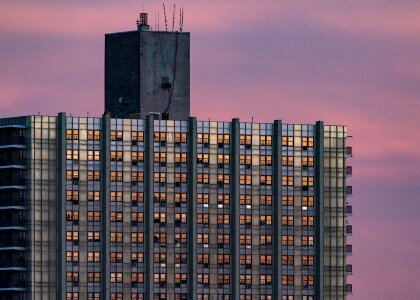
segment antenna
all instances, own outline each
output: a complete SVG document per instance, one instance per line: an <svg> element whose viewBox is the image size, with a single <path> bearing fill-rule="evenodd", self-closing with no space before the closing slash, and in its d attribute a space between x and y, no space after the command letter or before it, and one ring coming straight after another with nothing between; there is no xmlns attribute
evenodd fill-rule
<svg viewBox="0 0 420 300"><path fill-rule="evenodd" d="M181 22L180 20L181 26L180 30L182 33L184 21L184 9L182 6L181 18Z"/></svg>
<svg viewBox="0 0 420 300"><path fill-rule="evenodd" d="M157 27L159 32L160 28L160 13L158 10L158 26Z"/></svg>
<svg viewBox="0 0 420 300"><path fill-rule="evenodd" d="M179 14L179 28L182 33L182 26L181 22L182 18L182 10L180 7Z"/></svg>
<svg viewBox="0 0 420 300"><path fill-rule="evenodd" d="M173 14L172 27L172 33L174 30L175 16L176 5L174 4Z"/></svg>
<svg viewBox="0 0 420 300"><path fill-rule="evenodd" d="M165 28L167 32L167 23L166 10L165 5L163 2L164 15L165 23Z"/></svg>

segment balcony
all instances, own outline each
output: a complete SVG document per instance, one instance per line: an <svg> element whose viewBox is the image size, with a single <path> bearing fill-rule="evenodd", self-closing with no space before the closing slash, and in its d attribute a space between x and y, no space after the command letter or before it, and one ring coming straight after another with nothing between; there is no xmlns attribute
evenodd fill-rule
<svg viewBox="0 0 420 300"><path fill-rule="evenodd" d="M26 185L26 180L17 178L2 178L0 181L0 188L15 187L25 187Z"/></svg>
<svg viewBox="0 0 420 300"><path fill-rule="evenodd" d="M346 271L347 275L352 275L352 266L353 265L349 264L347 265L346 266Z"/></svg>
<svg viewBox="0 0 420 300"><path fill-rule="evenodd" d="M0 148L25 148L26 142L26 138L22 136L12 136L8 137L4 137L0 138Z"/></svg>
<svg viewBox="0 0 420 300"><path fill-rule="evenodd" d="M346 214L347 216L351 216L352 214L352 206L351 205L347 205L346 208Z"/></svg>
<svg viewBox="0 0 420 300"><path fill-rule="evenodd" d="M346 287L346 291L347 295L352 295L353 294L352 289L352 284L347 284Z"/></svg>
<svg viewBox="0 0 420 300"><path fill-rule="evenodd" d="M24 159L12 158L10 159L0 158L0 169L13 168L24 168L26 163L26 160Z"/></svg>
<svg viewBox="0 0 420 300"><path fill-rule="evenodd" d="M352 166L346 166L346 176L348 177L352 177Z"/></svg>
<svg viewBox="0 0 420 300"><path fill-rule="evenodd" d="M351 236L352 234L352 225L346 225L346 230L347 236Z"/></svg>

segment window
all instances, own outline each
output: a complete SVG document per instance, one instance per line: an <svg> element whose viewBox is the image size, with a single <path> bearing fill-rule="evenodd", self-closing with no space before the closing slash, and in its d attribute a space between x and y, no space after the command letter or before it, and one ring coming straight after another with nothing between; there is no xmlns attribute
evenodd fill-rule
<svg viewBox="0 0 420 300"><path fill-rule="evenodd" d="M67 272L66 275L66 281L69 282L79 282L79 273L77 272Z"/></svg>
<svg viewBox="0 0 420 300"><path fill-rule="evenodd" d="M228 234L218 234L217 237L217 241L218 245L229 245L230 243L230 235Z"/></svg>
<svg viewBox="0 0 420 300"><path fill-rule="evenodd" d="M260 245L272 245L272 236L270 235L260 235Z"/></svg>
<svg viewBox="0 0 420 300"><path fill-rule="evenodd" d="M154 135L154 142L166 142L166 133L164 132L155 132Z"/></svg>
<svg viewBox="0 0 420 300"><path fill-rule="evenodd" d="M187 242L187 234L185 233L176 233L175 236L175 243L177 243L186 244ZM208 241L208 234L207 236L207 243Z"/></svg>
<svg viewBox="0 0 420 300"><path fill-rule="evenodd" d="M313 207L314 205L314 197L312 196L303 196L302 199L302 206L309 207Z"/></svg>
<svg viewBox="0 0 420 300"><path fill-rule="evenodd" d="M197 203L200 204L208 204L209 202L209 194L200 193L198 194L197 195Z"/></svg>
<svg viewBox="0 0 420 300"><path fill-rule="evenodd" d="M292 136L283 136L282 139L282 146L289 147L293 147L294 145L294 137Z"/></svg>
<svg viewBox="0 0 420 300"><path fill-rule="evenodd" d="M240 135L240 145L252 145L252 136L250 135Z"/></svg>
<svg viewBox="0 0 420 300"><path fill-rule="evenodd" d="M144 172L132 172L131 181L134 182L143 182L144 180Z"/></svg>
<svg viewBox="0 0 420 300"><path fill-rule="evenodd" d="M121 272L111 272L110 275L110 282L113 283L122 283L123 281L123 273Z"/></svg>
<svg viewBox="0 0 420 300"><path fill-rule="evenodd" d="M96 222L100 221L100 212L98 211L88 211L88 221L91 222Z"/></svg>
<svg viewBox="0 0 420 300"><path fill-rule="evenodd" d="M88 171L88 181L100 181L100 171ZM112 172L111 173L112 175Z"/></svg>
<svg viewBox="0 0 420 300"><path fill-rule="evenodd" d="M289 226L293 226L294 224L294 217L292 216L282 216L281 219L282 225Z"/></svg>
<svg viewBox="0 0 420 300"><path fill-rule="evenodd" d="M271 166L272 164L272 156L270 155L261 155L260 158L260 165L261 165L265 166L263 165Z"/></svg>
<svg viewBox="0 0 420 300"><path fill-rule="evenodd" d="M77 170L67 170L66 173L66 179L69 180L79 180L79 171Z"/></svg>
<svg viewBox="0 0 420 300"><path fill-rule="evenodd" d="M144 140L144 132L138 132L135 131L131 132L131 140L134 142L143 142Z"/></svg>
<svg viewBox="0 0 420 300"><path fill-rule="evenodd" d="M78 262L79 260L79 252L77 251L67 251L66 254L66 261L69 262Z"/></svg>
<svg viewBox="0 0 420 300"><path fill-rule="evenodd" d="M229 224L230 224L230 215L228 214L218 214L217 217L217 221L218 225Z"/></svg>
<svg viewBox="0 0 420 300"><path fill-rule="evenodd" d="M252 283L252 275L250 274L240 274L239 282L240 284L244 284L251 285Z"/></svg>
<svg viewBox="0 0 420 300"><path fill-rule="evenodd" d="M132 212L131 215L131 219L132 223L143 223L144 221L144 217L142 212Z"/></svg>
<svg viewBox="0 0 420 300"><path fill-rule="evenodd" d="M302 157L302 166L305 167L314 167L314 157Z"/></svg>
<svg viewBox="0 0 420 300"><path fill-rule="evenodd" d="M302 246L314 246L314 236L304 236L306 235L302 236Z"/></svg>
<svg viewBox="0 0 420 300"><path fill-rule="evenodd" d="M217 177L218 184L229 184L230 182L230 175L228 174L218 174Z"/></svg>
<svg viewBox="0 0 420 300"><path fill-rule="evenodd" d="M272 196L270 195L261 195L260 198L260 204L263 205L271 206L272 204Z"/></svg>
<svg viewBox="0 0 420 300"><path fill-rule="evenodd" d="M302 265L305 266L314 266L314 256L308 256L304 255L303 257L302 255Z"/></svg>
<svg viewBox="0 0 420 300"><path fill-rule="evenodd" d="M75 129L70 129L66 130L66 139L69 140L78 140L79 138L79 130Z"/></svg>
<svg viewBox="0 0 420 300"><path fill-rule="evenodd" d="M69 241L77 242L79 239L79 232L77 231L67 231L66 234L66 240Z"/></svg>
<svg viewBox="0 0 420 300"><path fill-rule="evenodd" d="M272 223L272 216L270 215L261 215L260 218L260 225L271 225Z"/></svg>
<svg viewBox="0 0 420 300"><path fill-rule="evenodd" d="M123 192L119 192L111 191L110 194L110 201L113 202L122 202L123 198Z"/></svg>
<svg viewBox="0 0 420 300"><path fill-rule="evenodd" d="M79 151L77 150L66 150L66 159L69 160L79 160Z"/></svg>
<svg viewBox="0 0 420 300"><path fill-rule="evenodd" d="M157 283L166 283L166 274L164 273L155 273L154 276L154 282Z"/></svg>
<svg viewBox="0 0 420 300"><path fill-rule="evenodd" d="M144 202L144 193L142 192L132 192L131 195L131 199L132 203Z"/></svg>
<svg viewBox="0 0 420 300"><path fill-rule="evenodd" d="M220 204L229 205L230 203L230 194L218 194L218 204Z"/></svg>
<svg viewBox="0 0 420 300"><path fill-rule="evenodd" d="M243 185L250 185L252 184L251 175L240 175L240 184Z"/></svg>
<svg viewBox="0 0 420 300"><path fill-rule="evenodd" d="M246 215L241 214L240 217L240 225L252 225L252 216L250 214L246 214Z"/></svg>
<svg viewBox="0 0 420 300"><path fill-rule="evenodd" d="M90 252L86 253L88 254L87 256L88 262L100 262L100 252L96 251L97 252Z"/></svg>
<svg viewBox="0 0 420 300"><path fill-rule="evenodd" d="M285 266L293 266L294 264L294 256L292 255L282 255L282 265Z"/></svg>
<svg viewBox="0 0 420 300"><path fill-rule="evenodd" d="M240 194L240 199L239 197L240 202L240 205L251 205L252 202L251 195L248 195Z"/></svg>
<svg viewBox="0 0 420 300"><path fill-rule="evenodd" d="M100 131L98 130L88 130L88 140L94 140L99 141L100 139Z"/></svg>
<svg viewBox="0 0 420 300"><path fill-rule="evenodd" d="M285 206L293 206L294 204L294 197L292 196L282 196L282 205Z"/></svg>
<svg viewBox="0 0 420 300"><path fill-rule="evenodd" d="M166 152L155 152L154 155L154 162L157 163L166 163Z"/></svg>
<svg viewBox="0 0 420 300"><path fill-rule="evenodd" d="M100 293L96 292L97 293L88 293L87 296L87 300L100 300Z"/></svg>
<svg viewBox="0 0 420 300"><path fill-rule="evenodd" d="M186 213L175 213L175 224L186 224L187 222L187 217Z"/></svg>
<svg viewBox="0 0 420 300"><path fill-rule="evenodd" d="M243 265L251 265L252 263L252 255L248 254L246 255L240 255L240 264Z"/></svg>
<svg viewBox="0 0 420 300"><path fill-rule="evenodd" d="M240 155L239 159L240 165L248 165L248 166L252 165L252 159L251 155Z"/></svg>
<svg viewBox="0 0 420 300"><path fill-rule="evenodd" d="M313 286L314 284L314 276L309 276L305 275L303 276L302 277L302 283L305 287L306 285Z"/></svg>
<svg viewBox="0 0 420 300"><path fill-rule="evenodd" d="M165 183L166 181L166 173L164 172L155 172L154 175L154 182L157 183Z"/></svg>
<svg viewBox="0 0 420 300"><path fill-rule="evenodd" d="M100 160L100 151L96 150L88 150L88 160L93 161L91 160L98 161Z"/></svg>
<svg viewBox="0 0 420 300"><path fill-rule="evenodd" d="M110 300L123 300L123 293L110 293Z"/></svg>
<svg viewBox="0 0 420 300"><path fill-rule="evenodd" d="M187 284L187 274L185 273L175 273L175 279L174 283L177 285L183 284Z"/></svg>
<svg viewBox="0 0 420 300"><path fill-rule="evenodd" d="M197 275L197 283L200 284L208 284L209 282L209 274L205 274L199 273Z"/></svg>
<svg viewBox="0 0 420 300"><path fill-rule="evenodd" d="M198 153L197 156L197 163L200 164L208 164L209 162L209 154L205 153Z"/></svg>
<svg viewBox="0 0 420 300"><path fill-rule="evenodd" d="M302 219L302 226L305 226L314 227L314 217L312 216L303 216Z"/></svg>
<svg viewBox="0 0 420 300"><path fill-rule="evenodd" d="M218 140L218 144L230 144L230 135L228 134L218 134L217 138Z"/></svg>
<svg viewBox="0 0 420 300"><path fill-rule="evenodd" d="M312 137L302 137L302 147L314 147L314 138Z"/></svg>
<svg viewBox="0 0 420 300"><path fill-rule="evenodd" d="M197 183L205 183L205 184L209 183L209 174L205 173L198 173L197 176Z"/></svg>
<svg viewBox="0 0 420 300"><path fill-rule="evenodd" d="M98 231L88 231L88 239L86 240L91 241L100 241L100 232Z"/></svg>
<svg viewBox="0 0 420 300"><path fill-rule="evenodd" d="M166 201L166 193L164 192L155 192L154 195L154 203L165 203Z"/></svg>
<svg viewBox="0 0 420 300"><path fill-rule="evenodd" d="M185 253L176 253L175 256L175 263L178 264L186 264L187 262L187 254Z"/></svg>
<svg viewBox="0 0 420 300"><path fill-rule="evenodd" d="M294 236L292 235L282 235L281 242L282 240L282 245L285 246L293 246L294 244Z"/></svg>
<svg viewBox="0 0 420 300"><path fill-rule="evenodd" d="M154 213L154 223L158 223L165 224L166 222L166 215L165 213L157 212L158 213Z"/></svg>
<svg viewBox="0 0 420 300"><path fill-rule="evenodd" d="M66 295L66 300L79 300L79 293L77 292L67 292Z"/></svg>
<svg viewBox="0 0 420 300"><path fill-rule="evenodd" d="M226 154L218 154L217 157L217 163L220 164L228 165L230 162L230 156Z"/></svg>
<svg viewBox="0 0 420 300"><path fill-rule="evenodd" d="M110 140L113 141L122 141L123 139L123 132L121 131L111 131L110 134Z"/></svg>
<svg viewBox="0 0 420 300"><path fill-rule="evenodd" d="M198 213L197 216L197 224L209 224L209 214Z"/></svg>
<svg viewBox="0 0 420 300"><path fill-rule="evenodd" d="M96 282L96 283L100 282L100 272L88 272L87 281L90 282Z"/></svg>
<svg viewBox="0 0 420 300"><path fill-rule="evenodd" d="M110 242L117 243L122 243L123 241L123 233L121 232L111 232L110 235Z"/></svg>
<svg viewBox="0 0 420 300"><path fill-rule="evenodd" d="M203 234L199 233L198 235L197 233L197 244L208 244L209 242L209 235L207 234Z"/></svg>
<svg viewBox="0 0 420 300"><path fill-rule="evenodd" d="M272 185L272 176L270 175L261 175L260 178L260 185Z"/></svg>
<svg viewBox="0 0 420 300"><path fill-rule="evenodd" d="M197 136L197 144L208 144L209 142L209 134L205 133L204 134L202 133L198 133Z"/></svg>
<svg viewBox="0 0 420 300"><path fill-rule="evenodd" d="M241 245L251 245L252 243L252 235L241 234L240 237L239 241Z"/></svg>
<svg viewBox="0 0 420 300"><path fill-rule="evenodd" d="M175 143L187 143L187 133L175 133L175 135L174 139Z"/></svg>
<svg viewBox="0 0 420 300"><path fill-rule="evenodd" d="M166 243L166 233L162 233L156 232L154 234L154 243L164 243L162 244Z"/></svg>
<svg viewBox="0 0 420 300"><path fill-rule="evenodd" d="M294 166L294 157L292 156L282 156L282 166Z"/></svg>
<svg viewBox="0 0 420 300"><path fill-rule="evenodd" d="M187 163L187 154L185 153L175 153L175 157L174 159L175 163Z"/></svg>
<svg viewBox="0 0 420 300"><path fill-rule="evenodd" d="M121 212L116 212L112 211L111 213L110 211L110 221L113 222L122 222L123 220L123 213Z"/></svg>
<svg viewBox="0 0 420 300"><path fill-rule="evenodd" d="M187 201L187 194L185 193L175 193L175 203L186 203Z"/></svg>
<svg viewBox="0 0 420 300"><path fill-rule="evenodd" d="M272 256L270 255L260 255L260 264L263 265L272 265Z"/></svg>
<svg viewBox="0 0 420 300"><path fill-rule="evenodd" d="M293 275L283 275L282 278L282 285L288 285L293 286L294 284L294 279Z"/></svg>
<svg viewBox="0 0 420 300"><path fill-rule="evenodd" d="M198 253L197 256L197 263L200 264L208 264L209 262L209 254Z"/></svg>
<svg viewBox="0 0 420 300"><path fill-rule="evenodd" d="M302 186L306 187L310 186L308 187L313 187L314 185L314 177L310 177L304 176L302 178Z"/></svg>
<svg viewBox="0 0 420 300"><path fill-rule="evenodd" d="M269 136L264 135L260 136L260 145L265 146L271 146L272 144L272 136Z"/></svg>
<svg viewBox="0 0 420 300"><path fill-rule="evenodd" d="M110 160L113 161L122 161L123 159L123 152L121 151L111 151L110 156Z"/></svg>
<svg viewBox="0 0 420 300"><path fill-rule="evenodd" d="M187 181L187 173L175 173L175 183L186 183Z"/></svg>
<svg viewBox="0 0 420 300"><path fill-rule="evenodd" d="M271 285L272 283L272 275L267 275L264 274L260 275L260 284L263 285Z"/></svg>
<svg viewBox="0 0 420 300"><path fill-rule="evenodd" d="M292 176L282 176L282 185L285 186L293 186L294 184L294 177Z"/></svg>
<svg viewBox="0 0 420 300"><path fill-rule="evenodd" d="M218 254L218 261L217 263L221 265L224 264L230 264L230 255L228 254ZM209 255L207 254L206 254L207 256Z"/></svg>
<svg viewBox="0 0 420 300"><path fill-rule="evenodd" d="M78 201L79 199L79 191L77 190L67 190L66 193L66 200L69 201Z"/></svg>
<svg viewBox="0 0 420 300"><path fill-rule="evenodd" d="M230 284L230 275L228 274L218 274L217 277L218 284Z"/></svg>
<svg viewBox="0 0 420 300"><path fill-rule="evenodd" d="M131 261L134 262L142 263L144 260L144 254L142 253L133 252L135 253L131 253Z"/></svg>
<svg viewBox="0 0 420 300"><path fill-rule="evenodd" d="M122 263L123 261L123 253L121 252L111 252L110 255L110 262L115 263Z"/></svg>
<svg viewBox="0 0 420 300"><path fill-rule="evenodd" d="M98 191L89 191L88 194L88 201L100 201L100 192Z"/></svg>
<svg viewBox="0 0 420 300"><path fill-rule="evenodd" d="M143 243L144 241L144 236L143 232L132 232L131 235L131 242L134 243Z"/></svg>

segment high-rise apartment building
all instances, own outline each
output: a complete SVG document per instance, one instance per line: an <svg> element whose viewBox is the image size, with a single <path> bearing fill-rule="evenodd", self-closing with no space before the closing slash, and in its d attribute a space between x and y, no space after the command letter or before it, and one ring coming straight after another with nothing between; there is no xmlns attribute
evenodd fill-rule
<svg viewBox="0 0 420 300"><path fill-rule="evenodd" d="M106 101L122 100L108 105L108 112L101 117L71 117L62 112L57 116L31 116L0 119L0 299L112 299L270 300L344 299L352 290L346 279L351 270L345 259L352 251L346 240L352 230L345 217L352 213L346 199L352 192L345 179L352 173L347 161L352 149L347 146L347 130L345 126L314 124L284 124L278 120L270 123L199 121L189 115L189 80L163 79L160 59L154 62L152 56L146 62L154 68L156 94L180 95L178 89L188 92L188 103L175 98L173 104L157 105L153 99L136 95L129 98L131 87L120 97L111 91ZM127 54L107 54L106 66L125 62L124 55L138 55L129 50ZM159 41L161 32L150 31L141 21L135 39L145 31L153 41ZM173 40L186 33L164 32L161 38ZM123 66L119 64L116 79L125 82ZM144 44L135 42L141 47L151 47L155 50L155 43ZM167 52L180 45L167 42ZM122 55L112 63L113 55ZM180 52L190 54L187 48ZM122 113L125 118L116 118Z"/></svg>

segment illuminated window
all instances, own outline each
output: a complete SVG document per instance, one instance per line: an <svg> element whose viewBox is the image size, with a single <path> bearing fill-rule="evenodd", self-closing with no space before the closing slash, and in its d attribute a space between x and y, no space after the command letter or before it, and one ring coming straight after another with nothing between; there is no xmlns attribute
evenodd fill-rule
<svg viewBox="0 0 420 300"><path fill-rule="evenodd" d="M292 176L282 176L282 185L285 186L293 186L294 184L294 177Z"/></svg>
<svg viewBox="0 0 420 300"><path fill-rule="evenodd" d="M240 225L252 225L252 216L249 214L245 214L247 215L240 214Z"/></svg>
<svg viewBox="0 0 420 300"><path fill-rule="evenodd" d="M66 139L69 140L78 140L79 138L79 130L75 129L70 129L66 130Z"/></svg>
<svg viewBox="0 0 420 300"><path fill-rule="evenodd" d="M272 196L270 195L261 195L260 198L260 204L263 205L271 206L272 204Z"/></svg>
<svg viewBox="0 0 420 300"><path fill-rule="evenodd" d="M302 137L302 147L314 147L314 138L312 137Z"/></svg>
<svg viewBox="0 0 420 300"><path fill-rule="evenodd" d="M314 284L314 276L309 276L305 275L303 276L302 277L302 285L307 286L305 285L313 286Z"/></svg>
<svg viewBox="0 0 420 300"><path fill-rule="evenodd" d="M197 263L200 264L208 264L209 262L209 254L198 253L197 256Z"/></svg>
<svg viewBox="0 0 420 300"><path fill-rule="evenodd" d="M154 276L154 282L157 283L166 283L166 274L164 273L155 273Z"/></svg>
<svg viewBox="0 0 420 300"><path fill-rule="evenodd" d="M224 264L229 264L230 262L230 255L228 254L218 254L218 258L217 263L221 265ZM207 254L206 254L207 256L209 255Z"/></svg>
<svg viewBox="0 0 420 300"><path fill-rule="evenodd" d="M205 153L198 153L197 156L197 163L200 164L208 164L209 162L209 154Z"/></svg>
<svg viewBox="0 0 420 300"><path fill-rule="evenodd" d="M283 275L282 278L282 285L288 285L293 286L294 284L294 276L292 275Z"/></svg>
<svg viewBox="0 0 420 300"><path fill-rule="evenodd" d="M162 203L166 202L166 193L164 192L155 192L154 195L154 203Z"/></svg>
<svg viewBox="0 0 420 300"><path fill-rule="evenodd" d="M79 191L77 190L67 190L66 193L66 200L69 201L78 201L79 199Z"/></svg>
<svg viewBox="0 0 420 300"><path fill-rule="evenodd" d="M165 224L166 222L166 215L165 213L161 213L157 212L155 213L154 214L154 223L156 223Z"/></svg>
<svg viewBox="0 0 420 300"><path fill-rule="evenodd" d="M205 184L209 183L209 174L205 173L198 173L197 176L197 183L205 183Z"/></svg>
<svg viewBox="0 0 420 300"><path fill-rule="evenodd" d="M175 133L174 139L175 143L187 143L187 133Z"/></svg>
<svg viewBox="0 0 420 300"><path fill-rule="evenodd" d="M223 164L228 165L230 162L230 156L225 154L218 154L217 157L217 163L219 164Z"/></svg>
<svg viewBox="0 0 420 300"><path fill-rule="evenodd" d="M272 156L270 155L261 155L260 158L260 165L264 165L271 166L272 164Z"/></svg>
<svg viewBox="0 0 420 300"><path fill-rule="evenodd" d="M252 159L251 155L240 155L239 161L241 165L252 165Z"/></svg>
<svg viewBox="0 0 420 300"><path fill-rule="evenodd" d="M310 177L304 176L302 178L302 186L311 187L315 186L314 185L314 177Z"/></svg>
<svg viewBox="0 0 420 300"><path fill-rule="evenodd" d="M157 264L162 264L166 263L166 253L154 253L153 256L153 262Z"/></svg>
<svg viewBox="0 0 420 300"><path fill-rule="evenodd" d="M89 191L88 194L88 201L100 201L100 192L98 191Z"/></svg>
<svg viewBox="0 0 420 300"><path fill-rule="evenodd" d="M157 163L166 163L166 152L155 152L154 155L154 162Z"/></svg>
<svg viewBox="0 0 420 300"><path fill-rule="evenodd" d="M186 183L187 181L187 173L175 173L175 183Z"/></svg>
<svg viewBox="0 0 420 300"><path fill-rule="evenodd" d="M252 136L250 135L240 135L240 145L252 145Z"/></svg>
<svg viewBox="0 0 420 300"><path fill-rule="evenodd" d="M270 235L260 235L260 245L272 245L272 236Z"/></svg>
<svg viewBox="0 0 420 300"><path fill-rule="evenodd" d="M134 243L143 243L144 241L144 236L143 232L132 232L131 235L131 242Z"/></svg>
<svg viewBox="0 0 420 300"><path fill-rule="evenodd" d="M87 258L88 262L100 262L100 252L98 251L95 252L91 251L93 252L88 252L87 254Z"/></svg>
<svg viewBox="0 0 420 300"><path fill-rule="evenodd" d="M88 150L88 160L93 161L91 160L98 161L100 160L100 151L96 150Z"/></svg>
<svg viewBox="0 0 420 300"><path fill-rule="evenodd" d="M155 132L154 135L154 142L166 142L166 133L164 132Z"/></svg>
<svg viewBox="0 0 420 300"><path fill-rule="evenodd" d="M187 262L187 254L185 253L176 253L175 256L175 263L178 264L186 264Z"/></svg>
<svg viewBox="0 0 420 300"><path fill-rule="evenodd" d="M208 224L209 222L209 214L205 214L199 213L197 215L197 223L200 224Z"/></svg>
<svg viewBox="0 0 420 300"><path fill-rule="evenodd" d="M135 253L131 253L131 261L133 262L142 263L144 260L144 254L142 253L133 252Z"/></svg>
<svg viewBox="0 0 420 300"><path fill-rule="evenodd" d="M241 245L251 245L252 243L252 235L241 234L240 237L239 241Z"/></svg>
<svg viewBox="0 0 420 300"><path fill-rule="evenodd" d="M175 213L175 224L186 224L187 222L187 217L186 213Z"/></svg>
<svg viewBox="0 0 420 300"><path fill-rule="evenodd" d="M131 195L131 199L132 203L144 202L144 193L142 192L132 192Z"/></svg>
<svg viewBox="0 0 420 300"><path fill-rule="evenodd" d="M122 161L123 159L123 152L121 151L111 151L110 156L110 160L113 161Z"/></svg>
<svg viewBox="0 0 420 300"><path fill-rule="evenodd" d="M250 254L246 255L240 255L240 264L243 265L251 265L252 263L252 255L248 255Z"/></svg>
<svg viewBox="0 0 420 300"><path fill-rule="evenodd" d="M260 264L263 265L272 265L272 256L270 255L260 255Z"/></svg>
<svg viewBox="0 0 420 300"><path fill-rule="evenodd" d="M282 146L289 147L293 147L294 145L294 137L290 136L283 136L282 139Z"/></svg>
<svg viewBox="0 0 420 300"><path fill-rule="evenodd" d="M96 282L96 283L100 282L100 272L88 272L87 275L87 281L90 282Z"/></svg>
<svg viewBox="0 0 420 300"><path fill-rule="evenodd" d="M250 274L240 274L239 282L240 284L244 284L251 285L252 283L252 275ZM241 297L240 299L242 300ZM242 296L244 296L243 294Z"/></svg>
<svg viewBox="0 0 420 300"><path fill-rule="evenodd" d="M100 232L98 231L88 231L88 236L87 240L90 241L100 241Z"/></svg>
<svg viewBox="0 0 420 300"><path fill-rule="evenodd" d="M203 234L199 233L198 235L197 233L197 244L208 244L209 242L209 235L207 234Z"/></svg>
<svg viewBox="0 0 420 300"><path fill-rule="evenodd" d="M88 140L95 140L99 141L100 139L100 131L98 130L88 130Z"/></svg>
<svg viewBox="0 0 420 300"><path fill-rule="evenodd" d="M142 212L132 212L131 215L131 221L135 223L143 223L144 221L144 217Z"/></svg>
<svg viewBox="0 0 420 300"><path fill-rule="evenodd" d="M218 194L218 204L220 204L229 205L230 203L230 194Z"/></svg>
<svg viewBox="0 0 420 300"><path fill-rule="evenodd" d="M230 275L228 274L218 274L217 277L218 284L222 285L225 284L230 284Z"/></svg>
<svg viewBox="0 0 420 300"><path fill-rule="evenodd" d="M175 236L175 243L177 243L186 244L187 242L187 234L185 233L176 233ZM207 235L207 244L208 242L208 233Z"/></svg>
<svg viewBox="0 0 420 300"><path fill-rule="evenodd" d="M79 282L79 273L77 272L67 272L66 275L66 281L69 282Z"/></svg>
<svg viewBox="0 0 420 300"><path fill-rule="evenodd" d="M305 226L314 227L314 217L310 216L309 217L307 216L303 216L302 219L302 226Z"/></svg>
<svg viewBox="0 0 420 300"><path fill-rule="evenodd" d="M314 197L312 196L303 196L302 199L302 206L311 207L315 206L314 205Z"/></svg>
<svg viewBox="0 0 420 300"><path fill-rule="evenodd" d="M200 204L208 204L209 202L209 194L206 194L201 193L197 194L197 203Z"/></svg>
<svg viewBox="0 0 420 300"><path fill-rule="evenodd" d="M111 232L110 235L110 242L118 243L122 243L123 241L123 233L121 232Z"/></svg>
<svg viewBox="0 0 420 300"><path fill-rule="evenodd" d="M218 174L217 177L218 184L229 184L230 182L230 175L228 174Z"/></svg>
<svg viewBox="0 0 420 300"><path fill-rule="evenodd" d="M239 201L240 199L240 205L251 205L252 201L251 199L251 195L248 195L240 194Z"/></svg>
<svg viewBox="0 0 420 300"><path fill-rule="evenodd" d="M79 239L79 232L77 231L67 231L66 234L66 240L69 241L77 242Z"/></svg>
<svg viewBox="0 0 420 300"><path fill-rule="evenodd" d="M294 157L292 156L282 156L282 166L294 166Z"/></svg>
<svg viewBox="0 0 420 300"><path fill-rule="evenodd" d="M110 201L113 202L122 202L123 198L123 192L117 192L114 191L110 192Z"/></svg>
<svg viewBox="0 0 420 300"><path fill-rule="evenodd" d="M175 203L186 203L187 201L187 194L185 193L175 193Z"/></svg>
<svg viewBox="0 0 420 300"><path fill-rule="evenodd" d="M302 236L302 246L314 246L314 236L304 236L306 235Z"/></svg>
<svg viewBox="0 0 420 300"><path fill-rule="evenodd" d="M272 144L272 136L267 136L264 135L260 136L260 145L265 146L271 146Z"/></svg>
<svg viewBox="0 0 420 300"><path fill-rule="evenodd" d="M138 132L135 131L131 132L131 137L132 141L137 142L143 142L144 140L144 133L142 132Z"/></svg>
<svg viewBox="0 0 420 300"><path fill-rule="evenodd" d="M66 150L66 159L69 160L79 160L79 151L77 150Z"/></svg>
<svg viewBox="0 0 420 300"><path fill-rule="evenodd" d="M79 219L79 212L77 211L67 211L66 214L66 220L69 221L78 221Z"/></svg>
<svg viewBox="0 0 420 300"><path fill-rule="evenodd" d="M230 215L228 214L218 214L217 217L217 221L218 225L229 224L230 224Z"/></svg>
<svg viewBox="0 0 420 300"><path fill-rule="evenodd" d="M260 185L272 185L272 176L270 175L261 175L260 178Z"/></svg>
<svg viewBox="0 0 420 300"><path fill-rule="evenodd" d="M187 163L187 154L185 153L175 153L175 157L174 159L175 163Z"/></svg>
<svg viewBox="0 0 420 300"><path fill-rule="evenodd" d="M88 181L100 181L100 171L88 171Z"/></svg>
<svg viewBox="0 0 420 300"><path fill-rule="evenodd" d="M132 172L131 181L134 182L143 182L144 180L144 172Z"/></svg>
<svg viewBox="0 0 420 300"><path fill-rule="evenodd" d="M261 276L260 274L260 284L263 285L271 285L272 283L272 275L266 275L262 274Z"/></svg>
<svg viewBox="0 0 420 300"><path fill-rule="evenodd" d="M313 167L314 165L314 158L312 157L302 157L302 166L305 167Z"/></svg>
<svg viewBox="0 0 420 300"><path fill-rule="evenodd" d="M302 265L305 266L314 266L314 256L308 256L304 255L303 257L302 255Z"/></svg>
<svg viewBox="0 0 420 300"><path fill-rule="evenodd" d="M115 273L117 272L111 272L110 275L110 282L113 283L122 283L123 281L123 273L121 272Z"/></svg>
<svg viewBox="0 0 420 300"><path fill-rule="evenodd" d="M123 261L123 253L121 252L110 252L110 261L113 263L122 263Z"/></svg>
<svg viewBox="0 0 420 300"><path fill-rule="evenodd" d="M122 141L123 139L123 132L121 131L111 131L110 134L110 140L113 141Z"/></svg>
<svg viewBox="0 0 420 300"><path fill-rule="evenodd" d="M155 172L154 175L154 182L157 183L165 183L166 181L166 173L164 172Z"/></svg>
<svg viewBox="0 0 420 300"><path fill-rule="evenodd" d="M209 134L205 133L204 134L200 133L198 133L197 136L197 144L208 144L209 142Z"/></svg>
<svg viewBox="0 0 420 300"><path fill-rule="evenodd" d="M294 236L292 235L282 235L281 242L283 246L293 246L294 244Z"/></svg>
<svg viewBox="0 0 420 300"><path fill-rule="evenodd" d="M230 135L228 134L218 134L217 139L219 144L230 144Z"/></svg>
<svg viewBox="0 0 420 300"><path fill-rule="evenodd" d="M282 225L289 226L293 226L294 224L294 217L292 216L282 216L281 219Z"/></svg>
<svg viewBox="0 0 420 300"><path fill-rule="evenodd" d="M285 206L293 206L294 204L294 197L292 196L282 196L282 205Z"/></svg>
<svg viewBox="0 0 420 300"><path fill-rule="evenodd" d="M66 172L66 179L69 180L79 180L79 171L77 170L72 170L74 171L68 170Z"/></svg>
<svg viewBox="0 0 420 300"><path fill-rule="evenodd" d="M251 175L240 175L240 184L243 185L250 185L252 184Z"/></svg>
<svg viewBox="0 0 420 300"><path fill-rule="evenodd" d="M197 283L200 284L208 284L209 282L209 274L205 274L199 273L197 275Z"/></svg>
<svg viewBox="0 0 420 300"><path fill-rule="evenodd" d="M66 295L66 300L79 300L79 293L77 292L67 292Z"/></svg>
<svg viewBox="0 0 420 300"><path fill-rule="evenodd" d="M285 266L293 266L294 264L294 256L292 255L282 255L282 265Z"/></svg>
<svg viewBox="0 0 420 300"><path fill-rule="evenodd" d="M79 252L77 251L67 251L66 254L66 261L69 262L78 262L79 260Z"/></svg>
<svg viewBox="0 0 420 300"><path fill-rule="evenodd" d="M100 212L98 211L92 212L94 211L88 211L88 221L93 222L91 221L96 222L100 221Z"/></svg>
<svg viewBox="0 0 420 300"><path fill-rule="evenodd" d="M271 225L272 223L272 216L270 215L261 215L260 218L260 225Z"/></svg>

